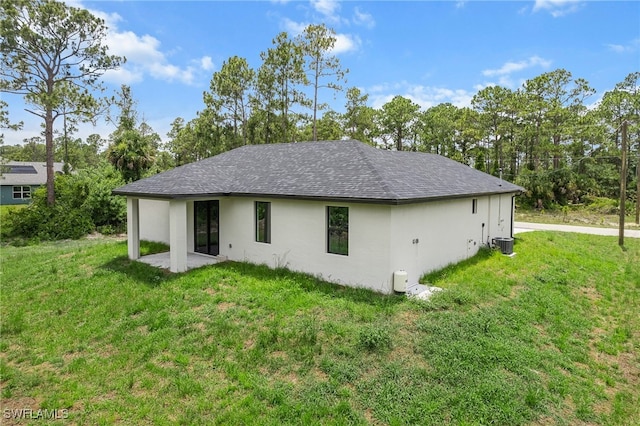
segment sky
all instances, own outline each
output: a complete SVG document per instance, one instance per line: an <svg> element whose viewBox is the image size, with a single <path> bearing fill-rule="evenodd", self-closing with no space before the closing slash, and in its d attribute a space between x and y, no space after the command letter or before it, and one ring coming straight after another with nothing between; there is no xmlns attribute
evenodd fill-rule
<svg viewBox="0 0 640 426"><path fill-rule="evenodd" d="M139 116L165 140L174 118L192 119L204 106L202 95L208 88L213 74L232 56L244 57L255 70L261 65L260 53L272 47L272 40L284 30L293 38L309 24L324 24L336 31L337 41L332 53L338 57L342 67L349 70L345 87L357 87L369 96L369 106L379 108L397 95L407 97L425 109L447 101L459 107L468 106L474 94L489 85L499 85L516 90L526 80L560 68L570 71L574 78L585 78L597 93L585 102L594 106L606 91L611 90L629 74L640 70L640 2L559 0L514 1L371 1L342 0L202 1L94 1L67 0L68 5L85 8L106 21L109 31L106 40L110 53L127 57L125 65L102 76L108 94L114 94L123 84L130 85ZM5 144L12 145L39 134L41 120L24 111L25 106L19 96L2 93L1 98L9 103L9 120L25 122L20 132L4 130ZM100 120L96 126L82 125L77 138L98 132L105 139L116 127ZM326 90L319 95L335 111L344 112L345 97Z"/></svg>

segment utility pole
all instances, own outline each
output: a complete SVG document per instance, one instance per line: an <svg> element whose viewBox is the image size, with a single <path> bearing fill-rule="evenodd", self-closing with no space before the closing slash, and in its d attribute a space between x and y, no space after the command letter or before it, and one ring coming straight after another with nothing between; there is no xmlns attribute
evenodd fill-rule
<svg viewBox="0 0 640 426"><path fill-rule="evenodd" d="M636 202L635 223L640 225L640 142L638 148L638 153L636 167L636 179L637 183L636 194Z"/></svg>
<svg viewBox="0 0 640 426"><path fill-rule="evenodd" d="M627 149L627 121L625 120L622 124L622 139L621 143L622 159L621 166L620 189L620 208L619 231L619 246L624 246L624 236L625 214L626 190L627 159L626 153Z"/></svg>

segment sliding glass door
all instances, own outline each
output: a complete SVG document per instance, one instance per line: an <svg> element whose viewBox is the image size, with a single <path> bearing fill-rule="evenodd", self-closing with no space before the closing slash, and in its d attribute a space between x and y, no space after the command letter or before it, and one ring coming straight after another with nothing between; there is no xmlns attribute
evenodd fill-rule
<svg viewBox="0 0 640 426"><path fill-rule="evenodd" d="M219 200L209 200L207 201L198 201L194 202L195 246L195 252L213 255L219 255Z"/></svg>

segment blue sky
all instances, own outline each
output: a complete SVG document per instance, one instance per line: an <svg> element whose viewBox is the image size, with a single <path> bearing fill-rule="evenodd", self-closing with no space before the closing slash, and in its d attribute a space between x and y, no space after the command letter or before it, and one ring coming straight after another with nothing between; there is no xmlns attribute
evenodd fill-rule
<svg viewBox="0 0 640 426"><path fill-rule="evenodd" d="M108 91L113 92L123 84L130 85L140 115L165 140L172 121L178 116L190 121L203 106L202 94L208 87L213 73L219 70L224 61L235 55L246 58L252 68L260 67L260 53L267 50L278 33L285 31L294 37L308 24L324 23L335 30L338 38L334 52L348 71L346 87L356 86L370 95L370 106L378 108L397 94L407 97L425 108L445 102L466 107L477 90L495 84L515 89L528 79L559 68L569 70L574 77L586 79L598 92L586 102L594 105L602 95L632 72L640 70L640 2L552 0L522 1L341 1L332 0L216 1L72 1L66 3L88 9L105 20L110 29L107 41L112 53L126 56L128 61L122 68L103 75ZM40 132L39 121L26 113L19 97L1 94L9 104L10 120L26 122L22 132L4 131L6 144L15 144ZM84 124L78 136L99 133L105 138L115 129L102 121L96 128ZM344 111L344 98L325 92L320 96L338 112Z"/></svg>

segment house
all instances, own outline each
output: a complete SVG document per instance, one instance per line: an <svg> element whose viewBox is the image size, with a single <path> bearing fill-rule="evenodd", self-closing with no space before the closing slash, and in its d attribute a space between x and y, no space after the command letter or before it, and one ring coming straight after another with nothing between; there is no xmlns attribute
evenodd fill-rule
<svg viewBox="0 0 640 426"><path fill-rule="evenodd" d="M45 162L27 162L10 161L0 164L0 205L12 205L27 204L31 201L31 197L33 193L37 188L46 184L47 179ZM54 173L62 173L64 163L60 162L54 162Z"/></svg>
<svg viewBox="0 0 640 426"><path fill-rule="evenodd" d="M335 283L391 293L395 276L405 276L411 286L425 273L472 256L496 237L513 237L514 198L523 188L441 156L423 153L380 150L355 140L245 146L117 188L113 194L127 196L129 258L139 259L139 239L159 241L170 244L170 271L179 272L187 270L187 256L195 253L288 268L313 274Z"/></svg>

